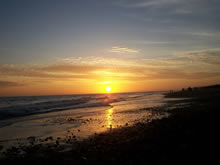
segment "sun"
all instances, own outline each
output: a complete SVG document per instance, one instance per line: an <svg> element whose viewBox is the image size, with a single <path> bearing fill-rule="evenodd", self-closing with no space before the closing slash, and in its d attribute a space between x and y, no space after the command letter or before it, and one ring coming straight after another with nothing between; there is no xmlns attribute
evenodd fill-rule
<svg viewBox="0 0 220 165"><path fill-rule="evenodd" d="M111 92L112 88L110 86L106 86L105 89L106 92Z"/></svg>

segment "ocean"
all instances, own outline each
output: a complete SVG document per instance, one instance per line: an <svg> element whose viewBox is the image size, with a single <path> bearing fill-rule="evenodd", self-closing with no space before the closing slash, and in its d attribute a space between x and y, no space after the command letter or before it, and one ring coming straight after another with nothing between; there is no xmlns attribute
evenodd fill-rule
<svg viewBox="0 0 220 165"><path fill-rule="evenodd" d="M152 121L150 120L166 117L166 113L152 111L151 108L166 105L166 100L164 97L164 92L141 92L139 93L129 93L107 94L70 95L44 96L7 97L0 97L0 145L5 148L11 146L22 143L26 143L28 138L33 137L39 140L39 142L48 137L53 137L53 139L64 139L71 135L75 137L75 139L80 140L101 132L107 131L112 129L126 126L130 126L138 122L145 121Z"/></svg>

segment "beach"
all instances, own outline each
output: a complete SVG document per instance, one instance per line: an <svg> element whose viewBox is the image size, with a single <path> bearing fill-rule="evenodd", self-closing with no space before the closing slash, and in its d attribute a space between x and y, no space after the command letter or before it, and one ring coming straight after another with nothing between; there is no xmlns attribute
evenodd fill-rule
<svg viewBox="0 0 220 165"><path fill-rule="evenodd" d="M162 117L153 119L149 118L145 120L140 120L132 124L126 122L122 126L113 128L109 125L107 130L95 133L87 138L77 140L75 135L70 134L64 143L57 136L55 140L53 136L45 138L41 143L37 143L35 137L29 137L28 144L23 144L19 146L13 147L4 152L0 162L3 164L15 163L30 164L162 164L166 163L173 164L219 164L218 151L219 137L218 133L219 127L219 107L220 90L219 86L214 86L203 88L197 88L190 90L164 93L163 96L166 100L166 104L145 108L140 108L139 111L155 113L156 114L167 114Z"/></svg>
<svg viewBox="0 0 220 165"><path fill-rule="evenodd" d="M220 165L219 156L219 148L220 74L220 0L110 0L5 0L1 1L0 46L0 165L18 164L27 165L130 165L186 165L191 164Z"/></svg>
<svg viewBox="0 0 220 165"><path fill-rule="evenodd" d="M117 128L130 126L138 122L143 121L149 122L154 119L159 119L167 116L167 112L157 111L151 111L152 108L158 107L166 104L166 99L163 95L164 92L142 92L140 93L100 94L90 95L80 95L58 96L47 96L3 98L0 99L0 114L1 118L0 123L0 145L3 146L1 153L11 147L17 147L31 143L33 143L32 139L34 139L34 144L40 144L49 142L55 144L58 138L60 144L65 144L71 140L72 141L71 137L74 137L74 141L80 141L96 134Z"/></svg>

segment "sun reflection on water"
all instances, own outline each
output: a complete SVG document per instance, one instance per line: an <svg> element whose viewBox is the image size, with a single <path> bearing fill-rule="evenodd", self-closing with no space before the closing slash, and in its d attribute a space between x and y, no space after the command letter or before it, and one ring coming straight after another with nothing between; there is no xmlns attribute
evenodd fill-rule
<svg viewBox="0 0 220 165"><path fill-rule="evenodd" d="M113 128L112 121L113 123L113 116L112 118L113 112L113 108L111 108L107 110L107 128Z"/></svg>

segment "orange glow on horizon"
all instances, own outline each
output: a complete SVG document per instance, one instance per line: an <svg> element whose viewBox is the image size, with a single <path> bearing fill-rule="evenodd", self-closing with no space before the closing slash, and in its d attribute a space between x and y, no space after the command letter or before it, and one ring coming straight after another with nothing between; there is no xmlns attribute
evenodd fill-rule
<svg viewBox="0 0 220 165"><path fill-rule="evenodd" d="M209 79L205 81L203 80L193 80L189 81L188 79L155 79L143 80L141 81L137 79L125 80L117 79L117 77L107 77L104 75L100 75L99 77L94 76L94 79L72 79L74 80L68 79L50 79L46 80L42 79L34 78L32 80L21 78L11 77L6 80L12 82L18 82L18 85L5 87L0 88L1 90L0 96L28 96L51 95L55 95L78 94L96 94L98 93L103 94L107 94L129 92L136 92L160 90L172 90L181 89L185 87L193 86L191 87L206 85L215 84L219 81L217 77L212 83Z"/></svg>

